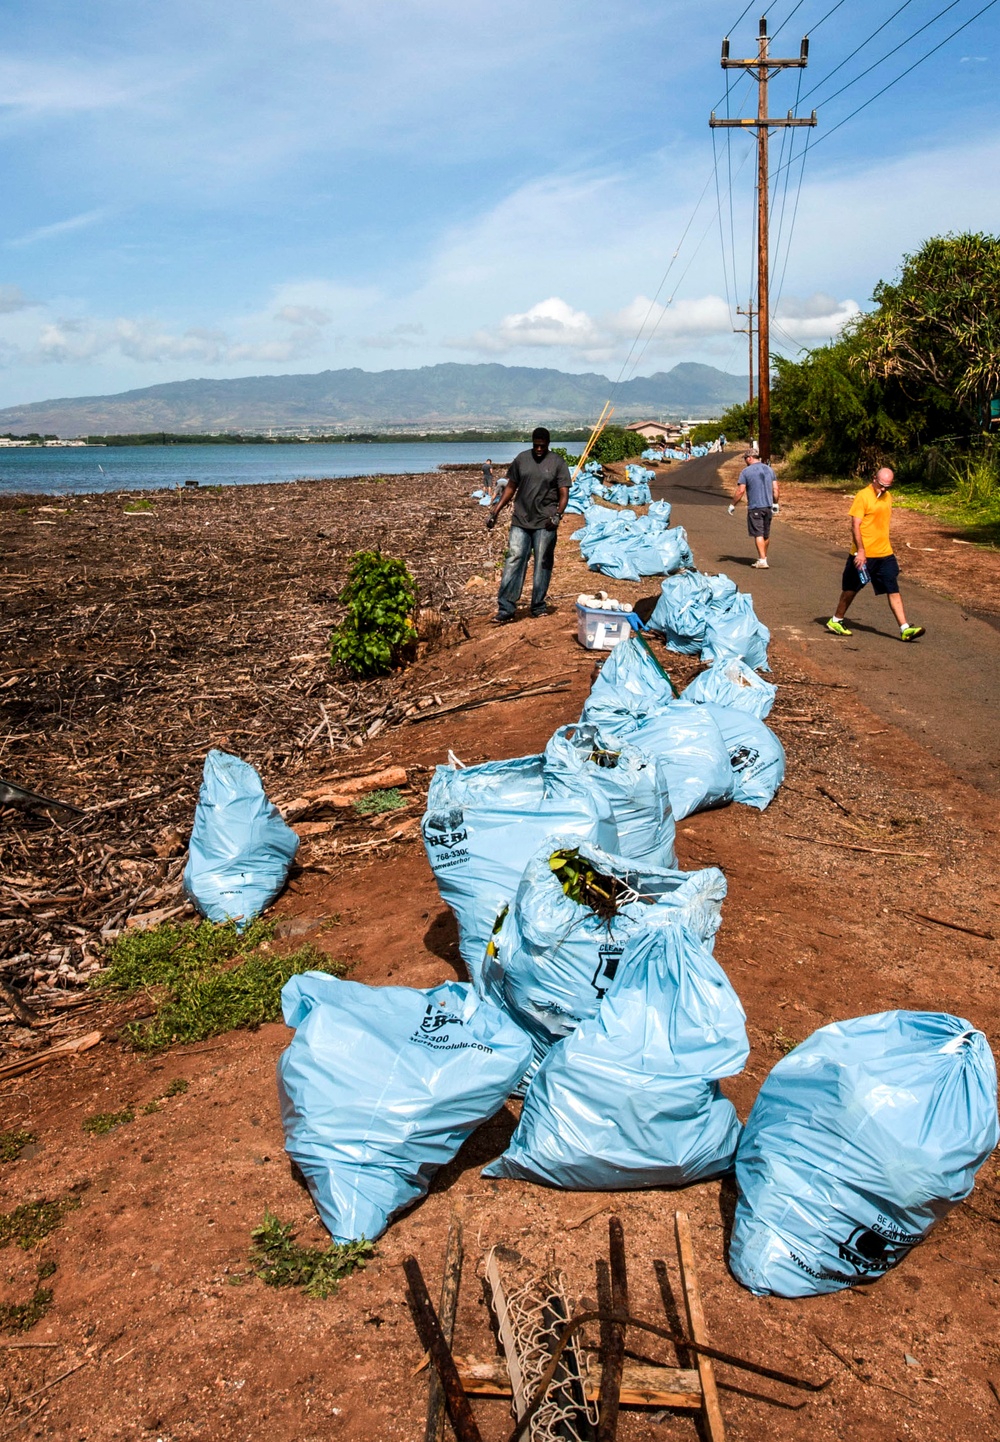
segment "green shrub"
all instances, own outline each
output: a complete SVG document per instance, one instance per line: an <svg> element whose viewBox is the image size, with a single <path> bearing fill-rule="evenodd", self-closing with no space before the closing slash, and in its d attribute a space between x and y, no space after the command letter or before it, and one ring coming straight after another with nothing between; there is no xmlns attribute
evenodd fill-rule
<svg viewBox="0 0 1000 1442"><path fill-rule="evenodd" d="M354 803L354 810L360 814L378 814L400 809L406 807L408 803L397 788L375 790L357 799Z"/></svg>
<svg viewBox="0 0 1000 1442"><path fill-rule="evenodd" d="M132 1123L135 1118L134 1110L129 1106L116 1112L98 1113L86 1118L82 1124L83 1130L92 1135L104 1135L123 1125Z"/></svg>
<svg viewBox="0 0 1000 1442"><path fill-rule="evenodd" d="M640 455L649 444L646 438L638 431L630 431L623 427L607 426L599 436L588 458L598 461L603 465L631 459Z"/></svg>
<svg viewBox="0 0 1000 1442"><path fill-rule="evenodd" d="M413 578L403 562L374 550L354 554L347 584L338 598L348 607L346 619L332 634L331 661L342 666L354 677L367 678L388 674L401 660L404 648L416 640L417 633L411 619L416 600L416 587Z"/></svg>
<svg viewBox="0 0 1000 1442"><path fill-rule="evenodd" d="M200 1041L240 1027L254 1028L281 1016L280 992L289 977L313 969L343 975L344 966L309 944L284 957L271 952L267 944L274 931L273 924L257 920L240 934L233 923L217 924L208 921L177 926L166 924L146 931L127 933L111 944L108 967L94 984L126 995L147 990L157 1007L151 1019L129 1023L123 1033L139 1051L155 1051L175 1043ZM169 1086L165 1095L180 1095L188 1086L179 1080Z"/></svg>
<svg viewBox="0 0 1000 1442"><path fill-rule="evenodd" d="M24 1147L36 1141L36 1136L32 1132L18 1128L0 1132L0 1162L9 1162L17 1159Z"/></svg>
<svg viewBox="0 0 1000 1442"><path fill-rule="evenodd" d="M367 1260L374 1254L374 1245L363 1238L345 1243L332 1243L325 1249L302 1246L295 1242L295 1233L291 1224L284 1224L266 1208L262 1224L251 1233L254 1244L251 1254L251 1266L267 1285L277 1287L294 1285L303 1287L307 1295L317 1298L324 1298L336 1289L340 1280L366 1265Z"/></svg>

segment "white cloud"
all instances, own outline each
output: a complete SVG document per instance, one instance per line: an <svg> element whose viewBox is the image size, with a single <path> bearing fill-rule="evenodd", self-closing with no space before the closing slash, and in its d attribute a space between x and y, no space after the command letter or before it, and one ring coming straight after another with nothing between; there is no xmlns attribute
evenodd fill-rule
<svg viewBox="0 0 1000 1442"><path fill-rule="evenodd" d="M34 307L37 303L26 298L18 286L11 284L0 284L0 314L5 315L13 314L26 309Z"/></svg>
<svg viewBox="0 0 1000 1442"><path fill-rule="evenodd" d="M107 213L105 209L99 208L78 214L72 217L33 229L21 236L7 241L9 247L22 247L84 229L104 218Z"/></svg>
<svg viewBox="0 0 1000 1442"><path fill-rule="evenodd" d="M832 296L817 293L805 299L788 296L781 299L773 318L776 325L790 340L815 344L831 339L839 334L847 322L860 312L860 306L852 298L837 302Z"/></svg>

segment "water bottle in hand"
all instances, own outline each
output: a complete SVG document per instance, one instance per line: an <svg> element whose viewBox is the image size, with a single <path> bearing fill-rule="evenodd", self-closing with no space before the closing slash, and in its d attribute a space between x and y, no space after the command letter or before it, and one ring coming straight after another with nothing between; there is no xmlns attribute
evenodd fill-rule
<svg viewBox="0 0 1000 1442"><path fill-rule="evenodd" d="M858 579L862 588L870 582L870 575L866 564L858 568L857 571Z"/></svg>

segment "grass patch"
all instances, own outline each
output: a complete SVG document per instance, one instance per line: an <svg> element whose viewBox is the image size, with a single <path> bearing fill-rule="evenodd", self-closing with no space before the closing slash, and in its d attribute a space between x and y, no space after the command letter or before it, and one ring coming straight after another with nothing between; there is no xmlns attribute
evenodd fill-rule
<svg viewBox="0 0 1000 1442"><path fill-rule="evenodd" d="M362 815L379 814L407 807L408 803L397 787L389 789L377 789L359 798L353 803L355 811Z"/></svg>
<svg viewBox="0 0 1000 1442"><path fill-rule="evenodd" d="M144 499L131 502L124 507L124 513L136 513L151 512L155 509L152 502Z"/></svg>
<svg viewBox="0 0 1000 1442"><path fill-rule="evenodd" d="M19 1333L26 1332L45 1316L52 1304L53 1294L49 1288L38 1287L27 1304L0 1304L0 1331Z"/></svg>
<svg viewBox="0 0 1000 1442"><path fill-rule="evenodd" d="M178 1077L173 1079L169 1084L164 1094L165 1098L171 1098L185 1094L189 1089L189 1083L186 1079Z"/></svg>
<svg viewBox="0 0 1000 1442"><path fill-rule="evenodd" d="M269 1287L301 1286L309 1297L324 1298L336 1291L339 1282L356 1270L363 1268L375 1250L373 1243L363 1239L346 1243L332 1243L326 1248L304 1247L297 1243L292 1225L283 1223L266 1208L262 1224L252 1232L253 1244L249 1260L255 1272Z"/></svg>
<svg viewBox="0 0 1000 1442"><path fill-rule="evenodd" d="M284 957L271 952L268 942L274 933L274 924L257 921L238 934L234 924L190 923L180 926L166 925L118 938L109 951L109 965L94 984L122 995L146 991L157 1008L151 1019L127 1024L123 1033L139 1051L157 1051L172 1044L201 1041L238 1028L253 1028L280 1017L280 991L291 976L314 969L341 976L346 968L309 943ZM166 1096L180 1095L189 1085L180 1078L167 1089Z"/></svg>
<svg viewBox="0 0 1000 1442"><path fill-rule="evenodd" d="M162 1103L158 1100L150 1100L142 1109L144 1115L150 1115L158 1113L162 1110Z"/></svg>
<svg viewBox="0 0 1000 1442"><path fill-rule="evenodd" d="M82 1127L85 1132L91 1135L105 1135L123 1125L129 1124L135 1120L134 1110L130 1107L126 1107L116 1112L105 1112L95 1114L84 1119Z"/></svg>
<svg viewBox="0 0 1000 1442"><path fill-rule="evenodd" d="M80 1199L72 1195L54 1200L40 1200L36 1202L23 1204L8 1213L0 1214L0 1249L14 1243L23 1250L28 1250L42 1240L60 1225L66 1213L80 1207Z"/></svg>
<svg viewBox="0 0 1000 1442"><path fill-rule="evenodd" d="M9 1162L17 1159L24 1147L36 1141L36 1136L29 1131L22 1129L11 1129L0 1133L0 1162Z"/></svg>

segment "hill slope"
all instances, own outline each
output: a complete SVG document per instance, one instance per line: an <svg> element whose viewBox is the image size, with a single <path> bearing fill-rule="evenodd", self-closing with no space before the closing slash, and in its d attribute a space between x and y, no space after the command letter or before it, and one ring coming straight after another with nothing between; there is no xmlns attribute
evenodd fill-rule
<svg viewBox="0 0 1000 1442"><path fill-rule="evenodd" d="M420 426L429 428L510 426L540 421L579 422L595 419L612 389L609 379L597 373L572 374L553 369L448 363L418 368L369 372L357 368L316 373L172 382L113 395L56 399L0 409L0 431L54 433L62 436L163 431L340 430ZM634 379L619 387L615 396L616 420L712 415L744 397L744 380L706 365L682 362L669 371Z"/></svg>

